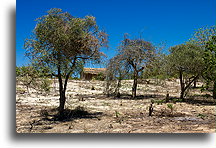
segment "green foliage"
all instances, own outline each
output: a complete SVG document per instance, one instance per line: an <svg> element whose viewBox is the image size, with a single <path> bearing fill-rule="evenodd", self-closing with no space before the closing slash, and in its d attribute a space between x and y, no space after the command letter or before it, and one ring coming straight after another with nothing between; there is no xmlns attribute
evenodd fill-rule
<svg viewBox="0 0 216 148"><path fill-rule="evenodd" d="M26 91L25 89L18 87L16 87L16 93L24 94Z"/></svg>
<svg viewBox="0 0 216 148"><path fill-rule="evenodd" d="M190 40L193 44L196 44L202 47L204 51L201 57L203 58L205 65L205 67L203 75L206 79L213 80L215 79L216 71L215 64L216 59L215 61L216 47L216 26L210 26L212 27L207 27L201 28L196 31L195 32L193 36Z"/></svg>
<svg viewBox="0 0 216 148"><path fill-rule="evenodd" d="M172 114L173 113L174 107L174 105L172 104L167 104L167 106L170 110Z"/></svg>
<svg viewBox="0 0 216 148"><path fill-rule="evenodd" d="M192 36L191 40L190 38L189 41L190 43L195 44L199 46L203 46L205 47L207 42L208 42L213 38L211 37L216 35L216 27L215 25L213 26L200 28L197 30L195 32Z"/></svg>
<svg viewBox="0 0 216 148"><path fill-rule="evenodd" d="M72 79L77 80L79 80L80 76L80 74L83 70L84 66L84 62L79 60L76 62L76 64L73 69L73 71L71 75Z"/></svg>
<svg viewBox="0 0 216 148"><path fill-rule="evenodd" d="M181 91L180 95L180 99L184 99L184 98L186 95L186 93L185 93L190 87L192 83L193 82L202 74L204 67L204 62L202 56L204 52L202 48L200 46L193 44L187 43L189 44L183 44L175 46L170 48L170 52L171 52L165 59L166 62L165 67L166 67L165 70L166 70L168 75L173 76L178 75L178 76L180 80Z"/></svg>
<svg viewBox="0 0 216 148"><path fill-rule="evenodd" d="M156 103L157 105L161 105L166 102L164 99L161 99L157 100L151 100L152 103Z"/></svg>
<svg viewBox="0 0 216 148"><path fill-rule="evenodd" d="M176 98L172 99L171 97L170 101L171 99L173 103L180 102L184 101L181 99L174 99Z"/></svg>
<svg viewBox="0 0 216 148"><path fill-rule="evenodd" d="M207 116L203 114L198 114L197 117L199 117L203 119Z"/></svg>
<svg viewBox="0 0 216 148"><path fill-rule="evenodd" d="M202 72L204 65L202 57L203 53L203 49L196 45L192 44L182 44L170 48L170 52L172 52L167 56L166 60L168 73L172 75L177 74L181 71L188 75L194 75L199 74Z"/></svg>
<svg viewBox="0 0 216 148"><path fill-rule="evenodd" d="M20 67L17 67L16 65L16 77L19 77L21 75L21 71Z"/></svg>
<svg viewBox="0 0 216 148"><path fill-rule="evenodd" d="M105 76L101 71L96 77L95 79L98 80L103 81L105 78Z"/></svg>
<svg viewBox="0 0 216 148"><path fill-rule="evenodd" d="M46 92L50 92L51 87L50 87L52 83L52 81L48 79L42 79L41 82L41 86L40 86L42 90L44 90Z"/></svg>
<svg viewBox="0 0 216 148"><path fill-rule="evenodd" d="M19 81L22 85L26 86L28 92L30 87L31 88L41 91L49 92L51 87L50 86L52 82L51 80L50 80L46 77L47 75L46 71L42 70L41 71L37 70L38 69L33 66L24 66L20 67L16 67L17 77L18 83Z"/></svg>
<svg viewBox="0 0 216 148"><path fill-rule="evenodd" d="M167 78L169 78L169 77L164 69L165 67L164 68L165 62L164 64L165 60L163 59L167 56L165 54L161 53L161 50L159 53L155 54L155 58L152 59L148 64L142 73L142 78L147 79L158 79L163 80Z"/></svg>
<svg viewBox="0 0 216 148"><path fill-rule="evenodd" d="M100 47L107 47L107 34L103 31L101 31L96 23L95 17L91 16L86 16L82 18L73 17L72 15L57 8L53 8L48 11L47 14L37 19L37 23L32 35L30 39L26 39L24 46L26 50L26 56L29 57L34 64L42 66L49 67L50 75L58 77L59 81L59 89L60 101L59 110L60 114L63 114L65 101L66 99L65 95L68 79L76 69L79 73L80 67L84 62L91 61L98 63L101 61L101 57L106 55L100 51Z"/></svg>
<svg viewBox="0 0 216 148"><path fill-rule="evenodd" d="M115 117L118 118L120 117L118 116L122 115L117 111L115 111Z"/></svg>
<svg viewBox="0 0 216 148"><path fill-rule="evenodd" d="M37 82L37 80L36 80L39 76L39 72L36 70L35 70L33 66L23 66L21 67L17 67L16 69L17 75L17 79L19 83L20 81L22 85L23 84L25 87L26 85L27 91L29 91L29 88L35 86L35 85Z"/></svg>
<svg viewBox="0 0 216 148"><path fill-rule="evenodd" d="M216 98L216 83L215 85L216 81L216 36L213 36L211 40L207 42L204 55L203 54L203 58L205 63L205 68L203 73L203 77L204 77L207 83L207 89L209 86L209 84L213 82L213 96L215 100Z"/></svg>
<svg viewBox="0 0 216 148"><path fill-rule="evenodd" d="M64 12L60 9L55 8L48 11L48 15L45 15L37 19L37 24L35 28L31 39L27 39L25 43L25 47L27 50L26 55L30 58L35 62L40 63L39 65L45 65L52 69L52 73L56 71L57 67L61 67L61 71L64 73L68 73L73 68L77 61L81 61L85 59L91 59L99 61L102 54L98 49L102 46L106 45L107 40L107 36L104 32L100 31L96 24L95 17L91 16L87 16L84 18L77 18L72 16L68 13Z"/></svg>

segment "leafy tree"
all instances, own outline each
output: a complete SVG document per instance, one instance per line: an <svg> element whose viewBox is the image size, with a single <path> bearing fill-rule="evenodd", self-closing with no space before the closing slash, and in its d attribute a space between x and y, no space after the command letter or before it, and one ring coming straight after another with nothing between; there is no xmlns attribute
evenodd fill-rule
<svg viewBox="0 0 216 148"><path fill-rule="evenodd" d="M71 77L73 79L79 79L80 78L80 74L83 70L84 66L84 62L82 61L78 61L74 67Z"/></svg>
<svg viewBox="0 0 216 148"><path fill-rule="evenodd" d="M52 82L47 77L47 73L46 75L45 71L39 71L33 66L23 66L21 67L16 67L17 76L17 82L19 82L26 87L26 88L29 93L29 88L31 88L35 89L39 91L45 91L46 93L50 91L50 86Z"/></svg>
<svg viewBox="0 0 216 148"><path fill-rule="evenodd" d="M191 85L199 76L202 72L204 68L204 65L202 57L203 51L203 49L199 46L192 44L182 44L170 48L170 52L171 52L166 58L166 66L167 72L169 75L173 75L178 74L178 75L180 82L181 89L180 98L181 99L185 102L184 98L186 94L185 92L186 92Z"/></svg>
<svg viewBox="0 0 216 148"><path fill-rule="evenodd" d="M21 71L20 67L17 67L16 65L16 77L20 76L21 72Z"/></svg>
<svg viewBox="0 0 216 148"><path fill-rule="evenodd" d="M59 96L60 94L59 102L59 111L60 119L64 114L64 110L66 98L65 94L68 80L76 66L77 62L83 62L87 60L91 60L95 62L100 62L100 58L104 55L99 49L102 47L107 45L107 34L99 29L93 16L87 16L83 18L77 18L72 16L66 12L62 12L61 9L54 8L49 10L47 15L45 15L37 19L37 24L34 30L33 34L30 39L27 39L25 43L25 47L27 51L25 56L29 56L33 63L44 66L49 67L49 70L52 75L57 77L59 82Z"/></svg>
<svg viewBox="0 0 216 148"><path fill-rule="evenodd" d="M166 56L167 55L163 54L160 50L159 52L155 54L155 58L152 59L148 64L142 74L142 78L147 79L145 78L149 78L164 79L168 77L167 74L166 74L164 69L165 67L164 68L165 62L164 64L165 60L164 60Z"/></svg>
<svg viewBox="0 0 216 148"><path fill-rule="evenodd" d="M140 76L141 76L141 72L149 65L154 58L156 49L155 48L151 43L146 41L142 39L134 39L132 40L125 37L125 39L123 40L121 45L119 49L119 55L124 62L125 68L128 72L130 69L133 73L133 79L134 79L133 83L132 92L132 96L133 98L136 97L137 84L139 83L137 81Z"/></svg>
<svg viewBox="0 0 216 148"><path fill-rule="evenodd" d="M16 68L17 72L17 77L18 81L20 81L26 88L29 93L29 88L30 88L34 87L37 81L36 79L37 79L39 74L38 71L37 71L32 67L34 66L21 66L23 67L18 67Z"/></svg>
<svg viewBox="0 0 216 148"><path fill-rule="evenodd" d="M204 51L203 57L205 64L205 68L202 76L206 81L206 87L204 88L209 88L210 83L213 83L213 98L215 98L215 74L216 76L215 69L215 41L216 31L216 27L215 25L210 27L205 27L201 28L196 31L195 32L190 40L190 42L191 42L198 45L202 47Z"/></svg>
<svg viewBox="0 0 216 148"><path fill-rule="evenodd" d="M200 28L196 31L195 32L192 36L190 40L189 38L189 43L195 44L201 46L205 48L207 42L211 40L213 35L214 37L216 34L216 26L212 26L210 27L206 27Z"/></svg>
<svg viewBox="0 0 216 148"><path fill-rule="evenodd" d="M104 73L100 72L95 78L97 80L103 81L105 78Z"/></svg>
<svg viewBox="0 0 216 148"><path fill-rule="evenodd" d="M203 58L205 63L205 68L203 74L204 77L207 81L207 86L209 86L209 83L213 82L213 98L216 99L216 36L213 36L211 40L207 42Z"/></svg>

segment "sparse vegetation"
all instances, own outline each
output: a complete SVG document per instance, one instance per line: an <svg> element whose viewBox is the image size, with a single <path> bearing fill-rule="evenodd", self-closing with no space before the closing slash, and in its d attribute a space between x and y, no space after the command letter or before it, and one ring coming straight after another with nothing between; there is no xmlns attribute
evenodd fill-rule
<svg viewBox="0 0 216 148"><path fill-rule="evenodd" d="M215 26L205 29L198 30L188 42L168 48L170 52L165 54L153 43L140 38L130 39L125 35L119 46L115 55L107 61L106 69L100 73L90 73L88 81L79 76L83 70L86 63L91 62L91 64L100 64L104 62L105 54L101 52L101 47L107 47L108 40L108 36L104 31L100 30L94 16L86 16L83 18L74 17L60 9L53 8L45 15L37 19L37 23L31 37L25 41L26 56L30 58L31 65L27 66L16 67L16 92L17 98L16 102L17 116L17 132L56 132L71 133L75 132L92 133L106 133L119 132L126 133L135 132L139 133L146 132L215 132L216 61L216 35ZM184 127L191 127L187 129Z"/></svg>

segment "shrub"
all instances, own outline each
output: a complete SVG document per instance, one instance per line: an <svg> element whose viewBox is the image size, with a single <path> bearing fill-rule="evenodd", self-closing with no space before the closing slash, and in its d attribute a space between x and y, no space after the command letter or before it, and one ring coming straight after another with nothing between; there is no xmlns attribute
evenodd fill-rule
<svg viewBox="0 0 216 148"><path fill-rule="evenodd" d="M174 109L174 108L173 104L167 104L167 106L170 110L172 114Z"/></svg>

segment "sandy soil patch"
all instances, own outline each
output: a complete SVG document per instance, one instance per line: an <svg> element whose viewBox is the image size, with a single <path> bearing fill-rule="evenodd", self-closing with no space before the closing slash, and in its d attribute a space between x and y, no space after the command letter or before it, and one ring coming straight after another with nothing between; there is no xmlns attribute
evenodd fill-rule
<svg viewBox="0 0 216 148"><path fill-rule="evenodd" d="M68 84L67 93L67 100L66 105L68 118L63 121L58 121L55 116L57 112L56 109L59 103L58 88L56 83L52 85L53 88L49 94L43 94L30 89L30 93L20 92L21 89L26 89L21 85L17 85L16 107L16 131L19 133L208 133L215 132L215 105L211 103L212 97L206 98L207 92L201 92L199 88L193 89L190 93L190 102L185 103L181 102L172 103L174 108L172 112L168 107L166 103L160 104L155 103L152 116L148 116L148 108L152 99L160 100L165 98L167 91L169 92L171 98L177 98L179 95L179 84L177 80L173 81L167 81L160 85L156 80L149 84L139 84L137 93L138 97L136 99L132 99L127 95L122 96L121 98L109 97L104 96L105 82L101 81L88 81L70 80ZM121 89L121 94L130 94L132 84L131 80L125 80ZM200 82L198 86L202 85Z"/></svg>

